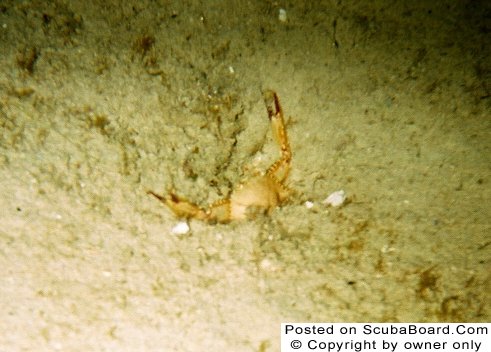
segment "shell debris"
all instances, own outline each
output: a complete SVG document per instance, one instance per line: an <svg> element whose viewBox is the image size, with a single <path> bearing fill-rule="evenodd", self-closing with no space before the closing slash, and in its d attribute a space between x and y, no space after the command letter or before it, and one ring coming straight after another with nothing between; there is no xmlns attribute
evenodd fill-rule
<svg viewBox="0 0 491 352"><path fill-rule="evenodd" d="M327 206L338 207L344 204L347 198L346 193L344 190L339 190L330 194L322 203Z"/></svg>

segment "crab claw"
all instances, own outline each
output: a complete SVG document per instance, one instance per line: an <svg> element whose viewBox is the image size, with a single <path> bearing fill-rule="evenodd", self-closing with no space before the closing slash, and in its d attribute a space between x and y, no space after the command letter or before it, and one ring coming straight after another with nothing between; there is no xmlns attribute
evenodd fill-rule
<svg viewBox="0 0 491 352"><path fill-rule="evenodd" d="M155 193L152 191L147 191L147 194L153 195L155 197L160 201L168 206L173 213L178 217L187 219L191 218L195 218L201 220L207 219L207 215L205 211L198 206L181 198L174 193L169 191L169 195L165 197Z"/></svg>

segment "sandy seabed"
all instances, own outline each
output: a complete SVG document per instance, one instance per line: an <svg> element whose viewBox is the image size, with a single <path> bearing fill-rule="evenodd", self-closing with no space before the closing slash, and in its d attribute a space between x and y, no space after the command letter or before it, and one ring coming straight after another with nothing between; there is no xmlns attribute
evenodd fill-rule
<svg viewBox="0 0 491 352"><path fill-rule="evenodd" d="M260 1L28 1L2 0L0 4L0 351L279 351L280 322L490 322L491 191L490 4L485 1ZM294 161L287 186L294 191L288 202L268 216L260 216L246 222L213 225L191 220L189 233L177 236L170 231L179 222L167 208L146 194L147 189L164 194L170 189L202 205L228 196L241 181L266 168L278 157L261 94L265 88L277 91L286 114ZM321 201L336 190L345 190L349 200L339 208L326 207ZM283 8L287 19L278 16Z"/></svg>

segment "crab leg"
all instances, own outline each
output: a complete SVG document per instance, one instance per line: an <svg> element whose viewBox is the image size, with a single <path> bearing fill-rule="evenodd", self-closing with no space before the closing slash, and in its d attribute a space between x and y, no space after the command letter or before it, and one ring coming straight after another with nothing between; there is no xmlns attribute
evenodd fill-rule
<svg viewBox="0 0 491 352"><path fill-rule="evenodd" d="M208 216L207 212L198 206L179 197L175 194L169 191L169 195L165 197L157 194L152 191L147 191L148 194L152 195L162 202L167 205L170 209L177 217L186 219L193 218L204 220L208 219Z"/></svg>
<svg viewBox="0 0 491 352"><path fill-rule="evenodd" d="M230 199L222 199L217 201L210 205L207 211L207 221L211 222L228 223L231 219L231 203Z"/></svg>
<svg viewBox="0 0 491 352"><path fill-rule="evenodd" d="M179 218L189 219L193 218L201 220L205 220L211 222L217 222L224 223L230 221L230 200L226 199L219 200L211 205L206 211L197 205L182 198L171 192L166 197L155 193L152 191L147 191L147 193L153 196L163 203L167 205L172 212Z"/></svg>
<svg viewBox="0 0 491 352"><path fill-rule="evenodd" d="M266 173L281 183L288 177L292 155L284 121L283 112L277 94L273 91L267 89L264 93L264 100L267 108L269 119L270 119L274 138L280 147L281 158L271 165Z"/></svg>

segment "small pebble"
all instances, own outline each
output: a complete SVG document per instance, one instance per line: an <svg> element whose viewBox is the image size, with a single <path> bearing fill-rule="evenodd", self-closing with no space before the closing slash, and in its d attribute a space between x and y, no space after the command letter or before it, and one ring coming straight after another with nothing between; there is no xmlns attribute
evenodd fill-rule
<svg viewBox="0 0 491 352"><path fill-rule="evenodd" d="M279 21L284 22L288 21L287 20L287 15L286 10L281 8L280 10L279 8L279 13L278 17Z"/></svg>
<svg viewBox="0 0 491 352"><path fill-rule="evenodd" d="M309 209L313 208L314 204L314 202L310 201L306 201L305 204L306 208Z"/></svg>
<svg viewBox="0 0 491 352"><path fill-rule="evenodd" d="M188 224L186 223L188 222L178 222L171 230L172 234L177 235L183 235L188 233L190 229Z"/></svg>

